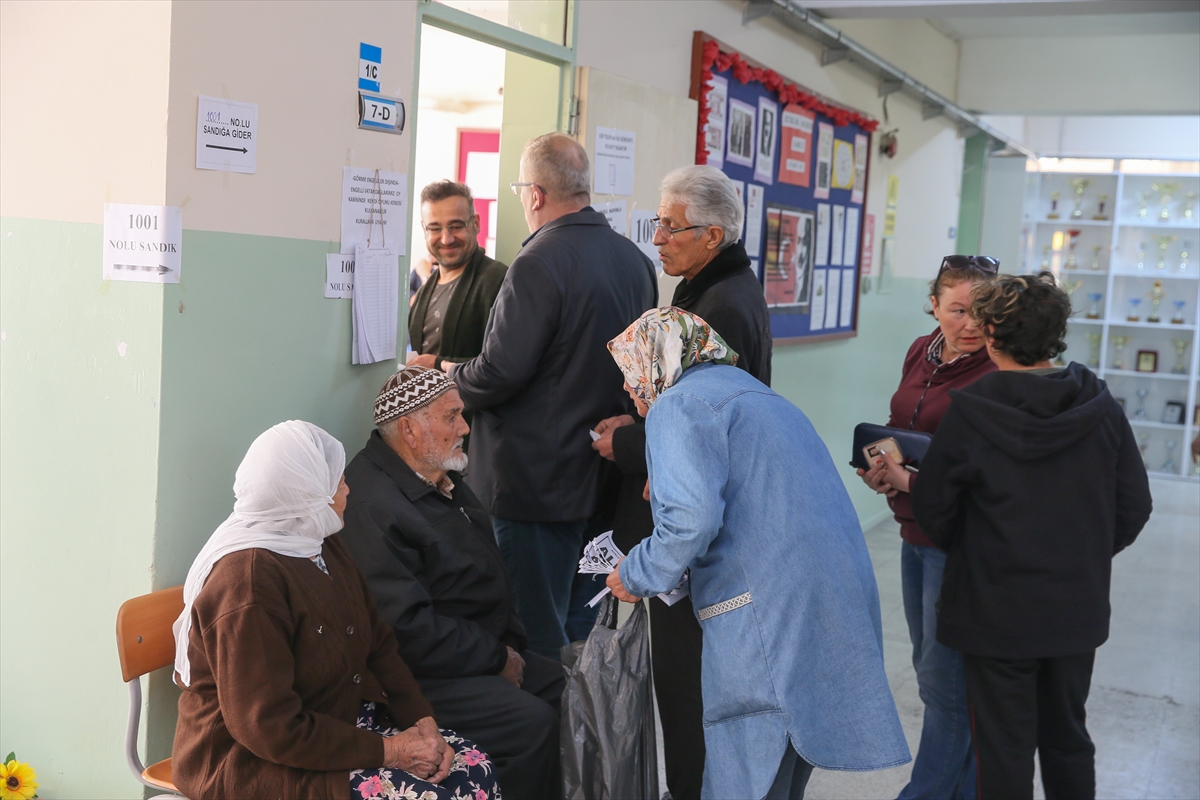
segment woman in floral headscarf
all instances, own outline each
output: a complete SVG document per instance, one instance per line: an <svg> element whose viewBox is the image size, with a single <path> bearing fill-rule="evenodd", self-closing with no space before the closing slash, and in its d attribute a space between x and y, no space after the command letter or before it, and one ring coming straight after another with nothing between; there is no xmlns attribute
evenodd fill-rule
<svg viewBox="0 0 1200 800"><path fill-rule="evenodd" d="M632 549L607 581L615 596L629 602L674 589L689 571L691 596L703 631L702 691L707 755L702 794L710 798L801 798L813 767L859 771L889 768L909 761L909 753L884 670L879 602L872 568L855 512L826 448L803 412L747 373L730 366L737 357L702 319L674 307L650 310L608 345L646 424L654 534Z"/></svg>

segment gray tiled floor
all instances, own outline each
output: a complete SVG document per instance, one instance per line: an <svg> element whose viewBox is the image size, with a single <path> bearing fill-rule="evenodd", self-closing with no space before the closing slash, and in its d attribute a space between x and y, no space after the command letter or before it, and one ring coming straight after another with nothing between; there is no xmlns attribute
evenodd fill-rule
<svg viewBox="0 0 1200 800"><path fill-rule="evenodd" d="M1151 482L1156 511L1137 542L1115 560L1112 590L1113 614L1109 641L1098 651L1088 711L1088 726L1097 747L1097 794L1101 798L1200 798L1200 485L1158 479ZM890 520L868 531L866 537L878 580L882 607L887 671L911 748L915 752L920 733L922 709L910 663L910 652L900 593L898 526ZM908 779L908 766L875 773L814 772L806 797L812 800L843 798L895 798ZM1038 784L1035 796L1044 797Z"/></svg>

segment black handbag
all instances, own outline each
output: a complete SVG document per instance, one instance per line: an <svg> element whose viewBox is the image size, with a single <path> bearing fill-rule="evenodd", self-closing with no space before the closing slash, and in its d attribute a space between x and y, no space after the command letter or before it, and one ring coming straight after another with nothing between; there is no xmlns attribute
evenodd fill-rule
<svg viewBox="0 0 1200 800"><path fill-rule="evenodd" d="M890 437L895 439L904 458L905 465L919 468L920 461L925 455L932 440L932 435L923 432L869 423L860 423L854 428L851 465L859 469L867 470L871 468L863 453L864 448L873 443Z"/></svg>

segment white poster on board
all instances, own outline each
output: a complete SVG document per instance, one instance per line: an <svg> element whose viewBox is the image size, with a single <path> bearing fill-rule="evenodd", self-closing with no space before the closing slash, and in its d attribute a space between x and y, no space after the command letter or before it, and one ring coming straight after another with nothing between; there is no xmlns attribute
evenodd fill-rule
<svg viewBox="0 0 1200 800"><path fill-rule="evenodd" d="M815 265L820 266L825 266L829 264L829 244L831 221L831 210L829 204L817 204L817 239Z"/></svg>
<svg viewBox="0 0 1200 800"><path fill-rule="evenodd" d="M813 276L810 311L810 331L818 331L823 329L825 320L826 298L826 285L827 269L814 269Z"/></svg>
<svg viewBox="0 0 1200 800"><path fill-rule="evenodd" d="M340 253L353 255L358 244L373 249L386 247L398 255L406 255L407 195L407 174L387 171L343 166L343 179L341 205L341 232Z"/></svg>
<svg viewBox="0 0 1200 800"><path fill-rule="evenodd" d="M726 121L726 110L728 95L728 84L725 78L718 76L714 76L709 82L708 104L709 108L709 115L705 131L705 138L707 154L707 164L722 170L724 164Z"/></svg>
<svg viewBox="0 0 1200 800"><path fill-rule="evenodd" d="M846 211L845 226L844 247L842 263L847 266L855 266L857 262L857 252L859 235L860 213L859 208L849 207Z"/></svg>
<svg viewBox="0 0 1200 800"><path fill-rule="evenodd" d="M841 269L829 269L827 275L824 328L829 329L835 329L838 323L840 291L841 285L840 277Z"/></svg>
<svg viewBox="0 0 1200 800"><path fill-rule="evenodd" d="M591 208L603 214L613 230L622 235L628 237L628 233L626 211L627 205L625 200L602 203L593 203Z"/></svg>
<svg viewBox="0 0 1200 800"><path fill-rule="evenodd" d="M834 127L826 123L818 123L816 181L814 192L814 199L829 199L832 180L832 170L834 139Z"/></svg>
<svg viewBox="0 0 1200 800"><path fill-rule="evenodd" d="M178 207L105 203L104 208L102 263L102 276L104 280L157 283L179 283L181 270L182 234L182 209Z"/></svg>
<svg viewBox="0 0 1200 800"><path fill-rule="evenodd" d="M751 183L747 187L745 222L745 249L751 258L757 258L761 250L762 242L763 215L765 207L765 190L763 186Z"/></svg>
<svg viewBox="0 0 1200 800"><path fill-rule="evenodd" d="M606 195L633 195L636 142L636 132L627 131L597 126L596 133L593 171L594 193Z"/></svg>
<svg viewBox="0 0 1200 800"><path fill-rule="evenodd" d="M841 291L841 302L839 316L838 327L849 327L852 322L852 314L854 295L855 269L843 269L841 273L842 286Z"/></svg>
<svg viewBox="0 0 1200 800"><path fill-rule="evenodd" d="M778 104L764 97L759 97L758 102L758 130L754 176L756 180L769 185L773 183L779 108Z"/></svg>
<svg viewBox="0 0 1200 800"><path fill-rule="evenodd" d="M845 207L840 205L834 205L832 211L831 265L841 266L843 262L843 249L845 229Z"/></svg>

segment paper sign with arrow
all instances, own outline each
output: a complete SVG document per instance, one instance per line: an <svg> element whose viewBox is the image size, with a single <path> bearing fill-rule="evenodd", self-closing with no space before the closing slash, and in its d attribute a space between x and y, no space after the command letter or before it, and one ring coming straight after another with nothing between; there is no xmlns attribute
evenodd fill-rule
<svg viewBox="0 0 1200 800"><path fill-rule="evenodd" d="M256 145L258 134L258 104L241 102L200 95L198 103L196 161L196 168L249 173L256 173Z"/></svg>
<svg viewBox="0 0 1200 800"><path fill-rule="evenodd" d="M178 283L180 278L182 247L182 209L174 207L122 204L104 204L103 279L155 283Z"/></svg>

